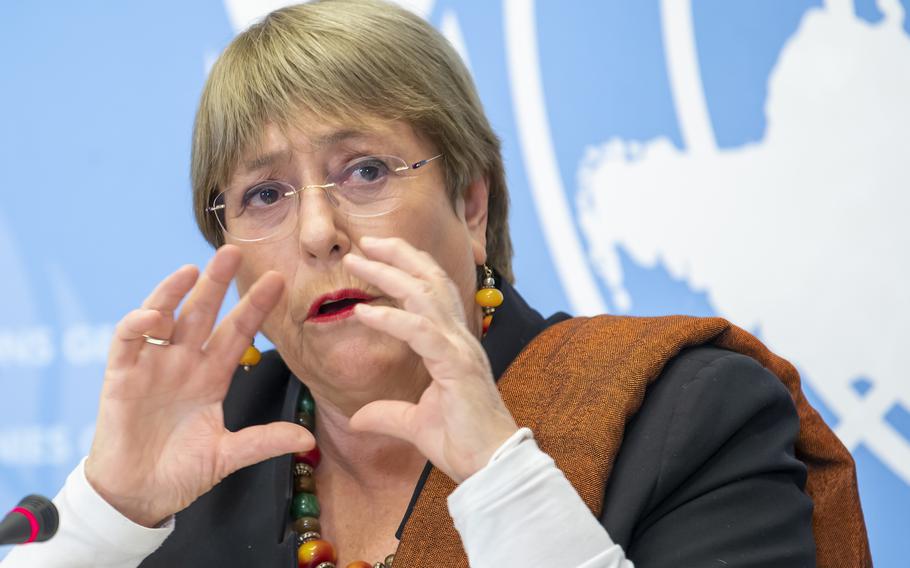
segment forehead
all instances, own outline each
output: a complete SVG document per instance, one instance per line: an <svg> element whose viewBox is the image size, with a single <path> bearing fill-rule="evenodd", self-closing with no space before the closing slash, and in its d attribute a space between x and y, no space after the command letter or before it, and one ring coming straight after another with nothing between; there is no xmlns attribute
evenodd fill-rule
<svg viewBox="0 0 910 568"><path fill-rule="evenodd" d="M271 123L265 125L258 143L242 153L234 171L237 176L255 172L279 162L288 162L297 154L318 154L322 152L329 152L340 147L361 147L374 150L408 152L413 151L420 147L424 141L407 122L396 120L392 121L366 120L355 123L341 123L335 122L318 124L314 121L302 120L293 125L284 127Z"/></svg>

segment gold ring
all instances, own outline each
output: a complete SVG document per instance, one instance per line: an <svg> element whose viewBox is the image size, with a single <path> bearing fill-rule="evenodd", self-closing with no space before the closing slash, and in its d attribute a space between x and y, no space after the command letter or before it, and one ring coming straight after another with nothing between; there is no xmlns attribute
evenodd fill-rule
<svg viewBox="0 0 910 568"><path fill-rule="evenodd" d="M162 346L166 346L170 345L170 339L165 339L157 338L143 333L143 337L146 342L153 345Z"/></svg>

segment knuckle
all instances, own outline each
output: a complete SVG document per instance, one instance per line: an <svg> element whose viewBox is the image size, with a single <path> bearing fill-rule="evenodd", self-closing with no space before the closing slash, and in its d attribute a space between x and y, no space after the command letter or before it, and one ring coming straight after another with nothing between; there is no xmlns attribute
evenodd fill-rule
<svg viewBox="0 0 910 568"><path fill-rule="evenodd" d="M133 329L136 327L136 322L146 310L140 309L133 309L121 319L116 326L116 331L122 336L124 332L137 331L141 331L137 329Z"/></svg>
<svg viewBox="0 0 910 568"><path fill-rule="evenodd" d="M433 295L434 290L433 285L429 282L424 280L420 280L417 288L417 292L422 295Z"/></svg>
<svg viewBox="0 0 910 568"><path fill-rule="evenodd" d="M267 300L263 298L256 294L251 294L248 298L248 304L251 308L257 312L262 313L267 313L269 310L269 305Z"/></svg>
<svg viewBox="0 0 910 568"><path fill-rule="evenodd" d="M191 310L197 312L205 314L209 314L217 311L219 306L217 303L205 298L199 298L194 301L190 307Z"/></svg>
<svg viewBox="0 0 910 568"><path fill-rule="evenodd" d="M448 276L447 272L438 265L434 263L431 269L428 270L429 275L433 278L439 280L448 280Z"/></svg>
<svg viewBox="0 0 910 568"><path fill-rule="evenodd" d="M385 324L391 324L394 320L395 314L393 308L383 307L379 307L376 311L376 316L379 321Z"/></svg>
<svg viewBox="0 0 910 568"><path fill-rule="evenodd" d="M241 335L247 337L252 337L257 331L256 326L252 322L248 321L244 318L237 317L232 320L232 327Z"/></svg>
<svg viewBox="0 0 910 568"><path fill-rule="evenodd" d="M220 270L215 270L212 264L209 264L206 268L203 274L203 280L208 282L211 285L219 287L227 286L230 284L231 278L230 274L225 274Z"/></svg>
<svg viewBox="0 0 910 568"><path fill-rule="evenodd" d="M415 324L415 328L419 333L424 334L435 334L436 332L435 327L432 321L428 318L424 316L419 316Z"/></svg>
<svg viewBox="0 0 910 568"><path fill-rule="evenodd" d="M137 308L130 311L120 320L119 325L122 326L129 323L133 320L139 317L145 310L141 308Z"/></svg>

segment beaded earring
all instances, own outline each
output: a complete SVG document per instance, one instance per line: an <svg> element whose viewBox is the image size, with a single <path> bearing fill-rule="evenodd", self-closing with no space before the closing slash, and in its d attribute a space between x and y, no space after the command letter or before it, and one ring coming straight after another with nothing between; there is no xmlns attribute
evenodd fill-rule
<svg viewBox="0 0 910 568"><path fill-rule="evenodd" d="M245 372L249 372L251 368L257 365L261 360L261 352L255 347L254 342L251 342L251 346L247 347L239 363Z"/></svg>
<svg viewBox="0 0 910 568"><path fill-rule="evenodd" d="M495 281L492 270L485 264L483 266L484 273L483 286L475 293L475 302L482 307L484 315L483 320L483 334L486 334L492 322L493 314L497 308L503 303L503 295L501 291L495 287Z"/></svg>

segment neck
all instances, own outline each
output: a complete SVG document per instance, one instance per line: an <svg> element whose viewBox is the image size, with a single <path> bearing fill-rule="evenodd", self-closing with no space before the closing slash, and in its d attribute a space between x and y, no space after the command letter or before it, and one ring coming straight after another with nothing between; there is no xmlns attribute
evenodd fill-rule
<svg viewBox="0 0 910 568"><path fill-rule="evenodd" d="M355 431L350 428L349 421L352 414L313 393L316 404L317 441L322 455L320 474L337 478L345 478L367 492L386 491L400 486L412 489L426 462L426 458L411 444L393 437L374 433Z"/></svg>

